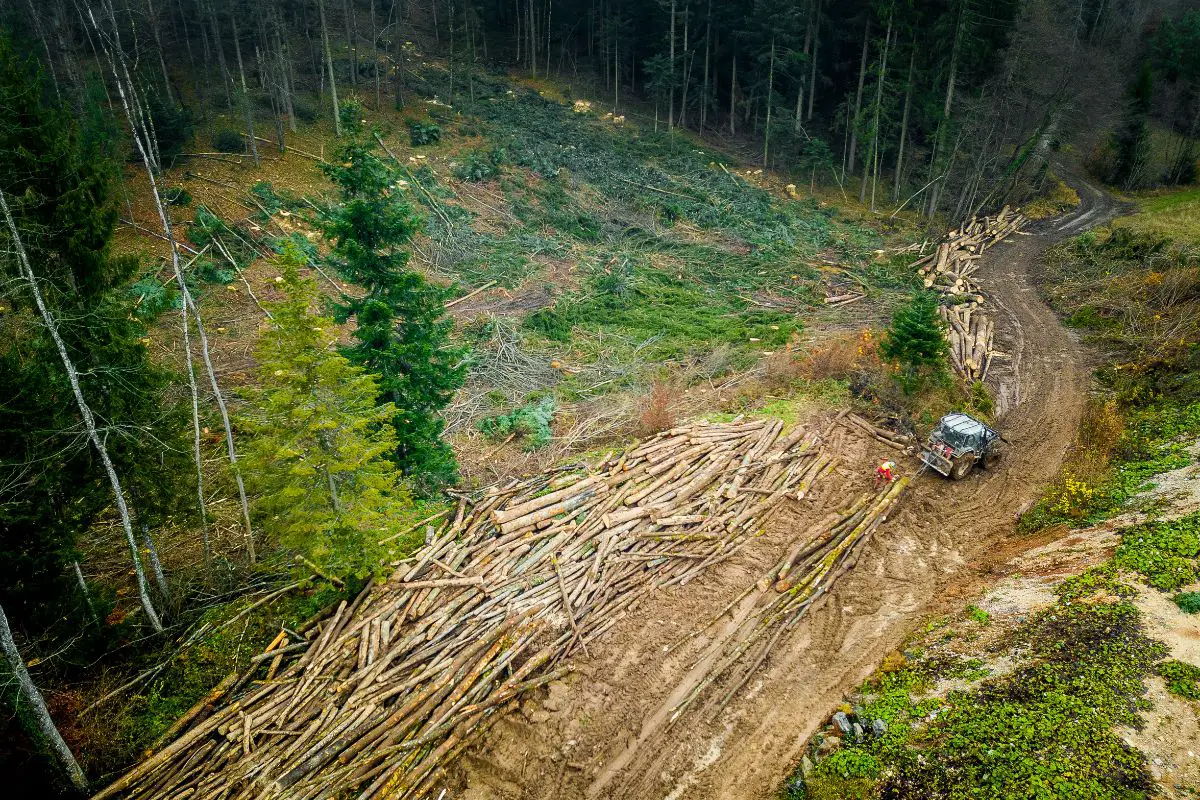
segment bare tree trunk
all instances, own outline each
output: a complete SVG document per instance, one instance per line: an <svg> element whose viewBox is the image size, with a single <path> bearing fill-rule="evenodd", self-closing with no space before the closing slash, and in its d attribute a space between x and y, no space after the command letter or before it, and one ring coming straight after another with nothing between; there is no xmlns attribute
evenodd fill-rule
<svg viewBox="0 0 1200 800"><path fill-rule="evenodd" d="M0 189L0 208L3 212L17 256L22 277L28 284L44 324L51 336L67 374L78 409L83 420L89 440L97 451L109 479L123 528L130 548L141 604L153 629L161 634L163 628L149 595L148 588L133 532L132 520L119 479L106 447L98 432L91 410L83 396L77 372L59 333L57 324L45 303L36 277L30 264L4 193Z"/></svg>
<svg viewBox="0 0 1200 800"><path fill-rule="evenodd" d="M144 544L145 544L156 583L164 602L170 607L170 594L168 584L157 551L150 533L149 526L143 522L141 526Z"/></svg>
<svg viewBox="0 0 1200 800"><path fill-rule="evenodd" d="M227 64L218 21L214 4L215 0L207 0L207 7L213 38L213 45L217 55L217 59L220 69L227 97L227 106L232 109L233 103L232 88L233 84L232 76Z"/></svg>
<svg viewBox="0 0 1200 800"><path fill-rule="evenodd" d="M253 113L250 101L240 43L240 34L236 17L236 4L231 3L230 10L236 57L239 69L240 91L244 117L247 127L248 135L247 139L249 149L256 167L260 166L260 162L253 119Z"/></svg>
<svg viewBox="0 0 1200 800"><path fill-rule="evenodd" d="M318 4L323 46L326 57L326 63L332 96L335 136L341 137L340 109L337 94L332 55L329 44L329 39L324 10L324 0L318 0Z"/></svg>
<svg viewBox="0 0 1200 800"><path fill-rule="evenodd" d="M53 722L40 691L36 687L17 648L6 615L0 607L0 647L3 651L11 671L17 682L20 695L29 705L37 724L38 732L50 747L61 768L65 772L76 791L83 793L87 791L87 782L82 770Z"/></svg>
<svg viewBox="0 0 1200 800"><path fill-rule="evenodd" d="M613 95L614 99L613 108L613 115L617 115L619 103L620 67L619 50L619 30L614 30L613 55Z"/></svg>
<svg viewBox="0 0 1200 800"><path fill-rule="evenodd" d="M296 134L297 129L294 106L294 90L292 82L290 63L283 45L280 29L281 23L277 16L273 16L271 27L275 43L275 47L282 83L282 89L284 100L284 104L288 117L290 130Z"/></svg>
<svg viewBox="0 0 1200 800"><path fill-rule="evenodd" d="M78 560L73 561L73 571L79 585L81 593L90 615L93 621L97 626L101 626L101 620L95 608Z"/></svg>
<svg viewBox="0 0 1200 800"><path fill-rule="evenodd" d="M914 36L910 58L900 129L900 135L894 177L893 202L899 200L903 177L903 168L908 122L912 97L916 47Z"/></svg>
<svg viewBox="0 0 1200 800"><path fill-rule="evenodd" d="M736 55L732 57L730 91L730 103L729 120L730 136L736 135L735 124L736 126L736 84L737 64Z"/></svg>
<svg viewBox="0 0 1200 800"><path fill-rule="evenodd" d="M676 0L671 0L670 15L670 36L669 57L670 61L669 74L668 115L668 130L674 130L674 101L675 79L675 63L676 55L675 50Z"/></svg>
<svg viewBox="0 0 1200 800"><path fill-rule="evenodd" d="M226 438L230 463L236 479L246 533L249 559L251 563L255 563L255 552L247 498L237 461L229 417L211 360L208 344L201 316L180 269L178 247L166 208L162 200L155 174L147 157L148 143L153 133L143 125L139 126L132 112L125 88L128 84L130 94L134 93L134 84L126 68L119 40L114 40L114 49L108 53L111 67L136 146L145 164L152 197L166 238L170 245L173 271L182 298L185 313L190 310L197 324L202 353L216 401L221 415ZM117 56L121 59L124 81L117 69ZM92 21L98 33L102 33L93 16ZM130 529L130 542L135 546Z"/></svg>
<svg viewBox="0 0 1200 800"><path fill-rule="evenodd" d="M160 20L152 4L152 0L146 0L149 22L156 45L156 49L164 85L165 97L168 101L174 100L168 72L165 62L160 26Z"/></svg>
<svg viewBox="0 0 1200 800"><path fill-rule="evenodd" d="M960 2L959 9L959 19L955 31L951 54L950 68L943 110L943 116L939 123L934 146L934 153L931 159L931 172L936 174L945 143L945 138L949 133L949 124L956 81L961 39L964 32L966 19L965 10ZM935 177L928 197L927 216L932 217L937 213L940 197L940 191L948 169L941 176Z"/></svg>
<svg viewBox="0 0 1200 800"><path fill-rule="evenodd" d="M404 64L405 60L403 46L403 37L399 35L398 29L395 35L395 48L396 52L395 59L396 63L395 68L395 83L394 87L395 101L395 109L400 111L403 107L403 86ZM396 27L399 28L399 21L397 17Z"/></svg>
<svg viewBox="0 0 1200 800"><path fill-rule="evenodd" d="M679 126L687 129L687 99L690 79L691 60L689 56L690 12L690 4L685 3L682 57L683 64L681 69L682 75L681 100L679 115Z"/></svg>
<svg viewBox="0 0 1200 800"><path fill-rule="evenodd" d="M875 202L878 177L878 149L881 118L881 107L884 84L886 80L888 55L890 47L892 29L893 15L889 13L888 22L877 81L872 122L871 139L867 169L871 176L871 200L870 207L871 211L875 211ZM866 190L866 172L864 172L864 178L860 192L860 202L864 202Z"/></svg>
<svg viewBox="0 0 1200 800"><path fill-rule="evenodd" d="M769 157L770 131L772 115L772 102L776 47L775 46L775 37L772 36L770 49L769 68L766 103L766 123L764 129L764 142L763 165L764 170L769 167Z"/></svg>
<svg viewBox="0 0 1200 800"><path fill-rule="evenodd" d="M711 0L708 0L706 15L704 72L700 116L700 131L702 134L706 126L708 106L711 100L710 67L711 41L712 34L711 25Z"/></svg>
<svg viewBox="0 0 1200 800"><path fill-rule="evenodd" d="M370 14L371 30L372 52L372 70L375 87L375 110L380 112L382 105L382 99L381 82L379 66L380 62L380 55L378 45L378 34L376 18L376 0L370 0Z"/></svg>
<svg viewBox="0 0 1200 800"><path fill-rule="evenodd" d="M797 97L794 118L794 124L793 133L798 136L802 130L802 122L805 88L804 79L802 75L797 82ZM806 23L805 35L805 39L802 52L807 59L810 51L812 34L812 21L810 20Z"/></svg>
<svg viewBox="0 0 1200 800"><path fill-rule="evenodd" d="M852 116L847 122L850 130L847 160L849 174L853 175L855 170L857 139L857 124L861 108L869 48L869 37L871 25L871 12L868 8L860 60L860 67L855 102Z"/></svg>
<svg viewBox="0 0 1200 800"><path fill-rule="evenodd" d="M356 28L351 0L343 0L343 4L346 38L350 59L351 87L357 89L358 73L358 61L357 57Z"/></svg>
<svg viewBox="0 0 1200 800"><path fill-rule="evenodd" d="M817 72L817 61L819 50L821 13L823 0L816 0L815 7L815 17L812 28L813 32L813 45L810 68L808 95L808 102L806 112L806 119L811 119L813 115L815 92L815 83Z"/></svg>

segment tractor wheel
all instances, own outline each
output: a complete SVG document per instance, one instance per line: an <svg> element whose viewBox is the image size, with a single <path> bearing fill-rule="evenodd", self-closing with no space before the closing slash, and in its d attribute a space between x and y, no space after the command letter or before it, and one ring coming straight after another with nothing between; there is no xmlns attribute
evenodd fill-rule
<svg viewBox="0 0 1200 800"><path fill-rule="evenodd" d="M991 470L999 463L1003 455L1003 452L999 445L994 445L983 458L982 465L985 469Z"/></svg>
<svg viewBox="0 0 1200 800"><path fill-rule="evenodd" d="M950 473L951 479L957 481L966 477L972 469L976 458L973 454L967 453L954 460Z"/></svg>

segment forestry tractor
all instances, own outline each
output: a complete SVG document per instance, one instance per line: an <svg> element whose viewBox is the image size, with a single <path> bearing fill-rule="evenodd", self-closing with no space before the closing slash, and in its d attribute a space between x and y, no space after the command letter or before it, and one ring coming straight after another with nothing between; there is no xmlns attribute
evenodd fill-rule
<svg viewBox="0 0 1200 800"><path fill-rule="evenodd" d="M990 469L1000 457L1000 443L1003 439L998 432L968 414L956 412L945 415L931 433L921 456L924 464L941 474L955 480L963 479L977 463Z"/></svg>

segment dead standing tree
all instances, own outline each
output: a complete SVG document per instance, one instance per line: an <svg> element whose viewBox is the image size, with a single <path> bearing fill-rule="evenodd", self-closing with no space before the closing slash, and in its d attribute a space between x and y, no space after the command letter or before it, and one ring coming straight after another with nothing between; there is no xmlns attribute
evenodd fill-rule
<svg viewBox="0 0 1200 800"><path fill-rule="evenodd" d="M110 3L105 3L105 10L114 27L111 40L99 25L90 8L88 14L101 42L116 84L123 108L130 126L132 137L146 171L154 204L170 249L173 272L183 303L185 344L187 344L188 314L195 320L201 352L224 429L227 454L238 490L250 564L255 563L256 557L247 496L240 471L227 407L215 373L202 317L184 278L179 259L179 247L158 187L154 160L149 155L154 152L155 138L143 115L134 112L140 105L136 86L129 73L120 44L115 12ZM192 370L190 348L186 352L195 410L198 406L198 390ZM199 436L198 412L193 411L194 438ZM197 471L203 470L197 459ZM203 493L199 498L203 507Z"/></svg>

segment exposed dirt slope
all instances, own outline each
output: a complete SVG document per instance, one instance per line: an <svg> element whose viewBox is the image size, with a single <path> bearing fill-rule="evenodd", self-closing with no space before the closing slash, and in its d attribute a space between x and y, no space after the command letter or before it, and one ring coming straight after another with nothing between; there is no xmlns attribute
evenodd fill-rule
<svg viewBox="0 0 1200 800"><path fill-rule="evenodd" d="M872 459L894 453L851 439L839 489L794 505L744 554L701 582L653 598L590 651L573 679L551 686L547 697L498 725L486 743L462 763L457 780L468 798L697 798L771 798L811 732L840 701L844 690L863 680L921 619L940 608L952 607L997 564L1037 543L1016 539L1015 520L1057 470L1076 432L1089 379L1082 349L1041 300L1031 278L1047 246L1116 214L1117 204L1102 192L1087 185L1078 187L1084 204L1074 213L991 250L978 274L998 309L997 337L1008 363L995 371L1003 432L1011 442L1004 462L992 473L978 473L958 485L927 474L915 482L901 511L873 538L856 566L794 632L781 639L757 677L719 713L701 703L671 723L671 710L703 675L704 665L735 625L741 605L724 621L667 654L663 649L704 625L755 581L795 536L829 507L863 489Z"/></svg>

